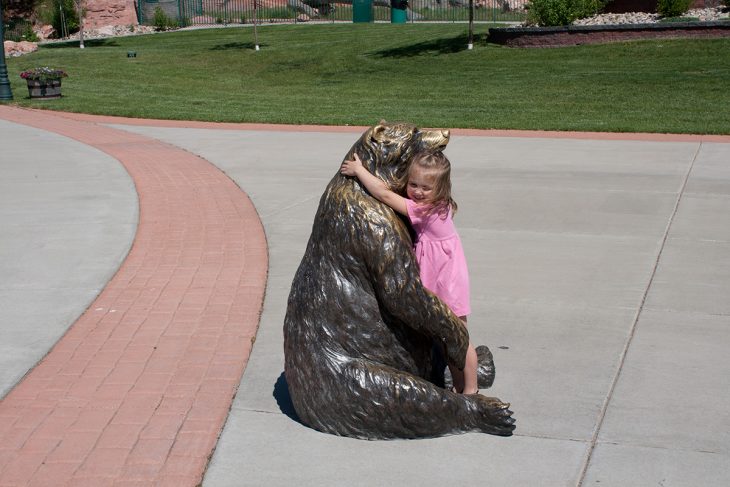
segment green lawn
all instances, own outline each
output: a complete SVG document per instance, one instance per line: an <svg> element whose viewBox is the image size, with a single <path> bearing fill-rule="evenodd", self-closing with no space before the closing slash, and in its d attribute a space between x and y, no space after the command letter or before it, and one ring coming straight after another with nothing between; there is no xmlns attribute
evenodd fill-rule
<svg viewBox="0 0 730 487"><path fill-rule="evenodd" d="M478 24L475 49L466 51L466 24L327 24L259 27L260 52L253 49L253 31L251 27L184 31L93 41L83 51L74 44L45 45L37 53L7 60L16 104L58 110L137 117L218 121L370 125L380 119L409 121L423 126L598 131L623 131L730 134L730 39L649 41L552 49L513 49L485 43L487 26ZM67 69L62 100L29 100L24 82L18 75L22 69L45 65ZM129 49L137 52L137 58L127 58Z"/></svg>

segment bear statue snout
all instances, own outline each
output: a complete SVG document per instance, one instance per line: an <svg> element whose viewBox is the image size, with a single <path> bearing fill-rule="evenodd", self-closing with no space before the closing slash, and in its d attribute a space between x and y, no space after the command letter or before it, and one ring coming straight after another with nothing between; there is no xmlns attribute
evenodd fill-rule
<svg viewBox="0 0 730 487"><path fill-rule="evenodd" d="M423 141L426 147L432 149L443 150L447 145L449 141L450 137L450 131L446 129L442 130L434 130L424 131L423 136Z"/></svg>
<svg viewBox="0 0 730 487"><path fill-rule="evenodd" d="M440 149L444 149L448 143L450 139L450 130L446 129L447 130L441 130L441 134L444 141L442 145L440 145Z"/></svg>

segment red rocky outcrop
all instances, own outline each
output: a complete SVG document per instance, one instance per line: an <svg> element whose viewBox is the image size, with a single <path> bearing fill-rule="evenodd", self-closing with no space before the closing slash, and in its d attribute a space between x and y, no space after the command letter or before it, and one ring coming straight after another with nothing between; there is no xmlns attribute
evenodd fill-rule
<svg viewBox="0 0 730 487"><path fill-rule="evenodd" d="M33 42L25 41L16 42L12 41L4 41L4 47L5 55L9 57L15 57L32 52L36 51L38 48L37 43Z"/></svg>
<svg viewBox="0 0 730 487"><path fill-rule="evenodd" d="M137 25L138 23L134 0L85 0L86 15L84 21L84 27L92 29L104 26L113 25Z"/></svg>

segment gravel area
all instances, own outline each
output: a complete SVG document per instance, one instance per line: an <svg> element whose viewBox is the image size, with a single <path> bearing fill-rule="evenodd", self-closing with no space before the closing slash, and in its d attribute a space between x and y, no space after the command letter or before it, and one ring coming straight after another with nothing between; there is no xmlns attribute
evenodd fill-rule
<svg viewBox="0 0 730 487"><path fill-rule="evenodd" d="M156 28L147 25L125 26L119 25L115 26L110 25L96 29L84 29L84 40L124 36L136 35L154 33ZM79 39L79 33L78 32L60 40L64 41Z"/></svg>
<svg viewBox="0 0 730 487"><path fill-rule="evenodd" d="M659 14L639 12L631 12L633 13L613 14L601 14L596 16L575 21L572 25L586 25L590 26L597 25L645 24L658 23L660 20ZM728 18L728 13L727 9L720 7L713 8L691 9L682 16L697 18L701 21L713 21Z"/></svg>

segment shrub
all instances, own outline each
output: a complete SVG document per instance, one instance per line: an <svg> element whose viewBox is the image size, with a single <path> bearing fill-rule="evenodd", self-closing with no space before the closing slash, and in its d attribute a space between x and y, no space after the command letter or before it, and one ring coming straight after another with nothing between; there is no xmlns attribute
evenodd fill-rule
<svg viewBox="0 0 730 487"><path fill-rule="evenodd" d="M657 7L657 13L662 17L678 17L685 13L689 8L692 0L658 0Z"/></svg>
<svg viewBox="0 0 730 487"><path fill-rule="evenodd" d="M25 41L36 42L39 40L37 35L33 30L33 24L27 20L14 18L7 21L7 23L4 30L5 40L16 41L14 42Z"/></svg>
<svg viewBox="0 0 730 487"><path fill-rule="evenodd" d="M167 15L161 7L156 7L154 11L153 25L157 31L163 31L176 28L178 27L178 22Z"/></svg>
<svg viewBox="0 0 730 487"><path fill-rule="evenodd" d="M530 0L526 7L528 10L528 23L543 26L557 26L568 25L578 19L592 16L600 12L607 2L607 0Z"/></svg>

